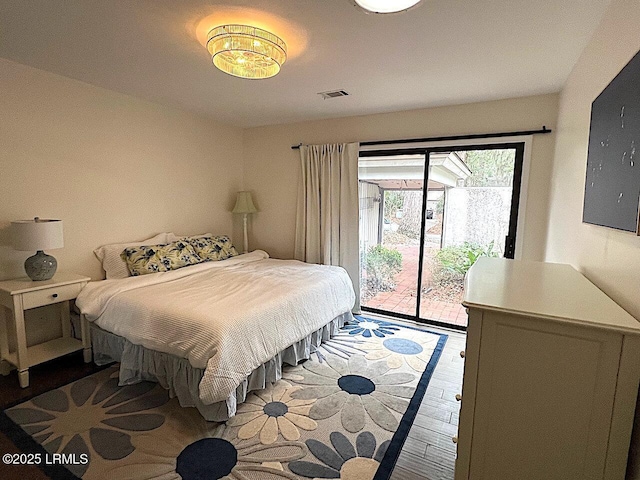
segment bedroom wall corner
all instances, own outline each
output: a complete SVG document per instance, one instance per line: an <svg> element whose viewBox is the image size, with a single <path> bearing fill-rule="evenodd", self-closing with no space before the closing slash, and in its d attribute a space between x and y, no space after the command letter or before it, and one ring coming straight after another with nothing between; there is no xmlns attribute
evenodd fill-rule
<svg viewBox="0 0 640 480"><path fill-rule="evenodd" d="M9 221L37 216L63 219L65 248L50 252L58 259L59 269L89 275L94 279L103 278L103 271L92 251L101 244L143 239L163 231L185 234L209 232L234 235L232 210L235 193L243 187L242 129L217 123L209 118L111 91L0 58L0 189L3 193L0 205L0 280L24 275L23 262L30 252L16 252L9 247Z"/></svg>
<svg viewBox="0 0 640 480"><path fill-rule="evenodd" d="M640 48L640 38L637 34L637 26L640 22L640 4L635 0L613 0L592 38L574 67L561 93L550 199L549 224L545 261L567 263L574 266L609 296L640 321L640 238L634 234L582 223L582 217L590 123L591 103L636 53ZM631 480L640 480L640 401L637 405L626 479Z"/></svg>
<svg viewBox="0 0 640 480"><path fill-rule="evenodd" d="M545 256L546 261L572 264L615 301L640 321L640 238L634 234L582 223L582 217L591 107L593 101L626 64L640 49L640 38L636 33L640 18L640 3L633 0L613 0L600 25L572 71L561 93L551 188L549 215L549 226Z"/></svg>

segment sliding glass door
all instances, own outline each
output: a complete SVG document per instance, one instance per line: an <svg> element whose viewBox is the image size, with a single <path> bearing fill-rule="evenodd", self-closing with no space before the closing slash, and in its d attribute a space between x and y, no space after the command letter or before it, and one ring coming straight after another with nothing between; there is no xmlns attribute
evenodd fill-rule
<svg viewBox="0 0 640 480"><path fill-rule="evenodd" d="M417 288L419 273L420 240L422 225L423 186L425 167L425 154L401 155L360 158L359 166L361 281L361 301L363 305L387 312L411 316L415 315L418 301Z"/></svg>
<svg viewBox="0 0 640 480"><path fill-rule="evenodd" d="M362 152L359 165L361 284L363 309L461 329L466 328L467 318L461 303L464 274L480 255L514 257L524 143L463 147L441 147L418 150Z"/></svg>

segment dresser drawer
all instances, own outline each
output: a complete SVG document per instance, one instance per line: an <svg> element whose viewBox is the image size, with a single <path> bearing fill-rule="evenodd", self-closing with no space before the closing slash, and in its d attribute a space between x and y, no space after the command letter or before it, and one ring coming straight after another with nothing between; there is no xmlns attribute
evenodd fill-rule
<svg viewBox="0 0 640 480"><path fill-rule="evenodd" d="M63 285L25 293L22 294L23 302L23 308L25 310L41 306L57 303L63 301L74 299L78 296L84 285L83 283L77 283L75 284Z"/></svg>

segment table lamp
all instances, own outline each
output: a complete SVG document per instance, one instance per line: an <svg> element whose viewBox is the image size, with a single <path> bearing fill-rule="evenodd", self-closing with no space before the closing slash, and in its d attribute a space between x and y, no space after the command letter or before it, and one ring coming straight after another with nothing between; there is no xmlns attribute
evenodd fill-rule
<svg viewBox="0 0 640 480"><path fill-rule="evenodd" d="M55 273L57 268L57 262L54 257L46 254L43 250L57 249L63 247L63 223L61 220L43 219L36 217L32 220L20 220L11 222L11 232L13 248L20 251L37 251L36 254L26 259L24 266L27 275L34 281L41 281L51 279Z"/></svg>
<svg viewBox="0 0 640 480"><path fill-rule="evenodd" d="M251 192L247 191L241 191L237 193L237 198L235 206L231 213L238 214L243 214L244 238L244 243L243 245L244 249L244 253L248 253L248 246L247 223L247 215L258 211L254 205L252 199Z"/></svg>

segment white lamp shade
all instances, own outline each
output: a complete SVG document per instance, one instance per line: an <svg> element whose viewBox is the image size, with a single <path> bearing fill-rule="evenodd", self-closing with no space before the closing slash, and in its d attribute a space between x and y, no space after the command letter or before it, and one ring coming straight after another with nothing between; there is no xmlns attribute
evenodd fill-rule
<svg viewBox="0 0 640 480"><path fill-rule="evenodd" d="M20 220L11 222L11 232L13 248L22 251L32 251L58 249L63 247L63 224L62 220L44 219Z"/></svg>
<svg viewBox="0 0 640 480"><path fill-rule="evenodd" d="M419 3L422 0L354 0L358 5L366 10L376 13L393 13L403 11L408 9Z"/></svg>
<svg viewBox="0 0 640 480"><path fill-rule="evenodd" d="M252 199L251 193L248 191L242 191L237 193L237 198L235 206L231 213L240 214L246 214L255 213L258 211L254 205Z"/></svg>

